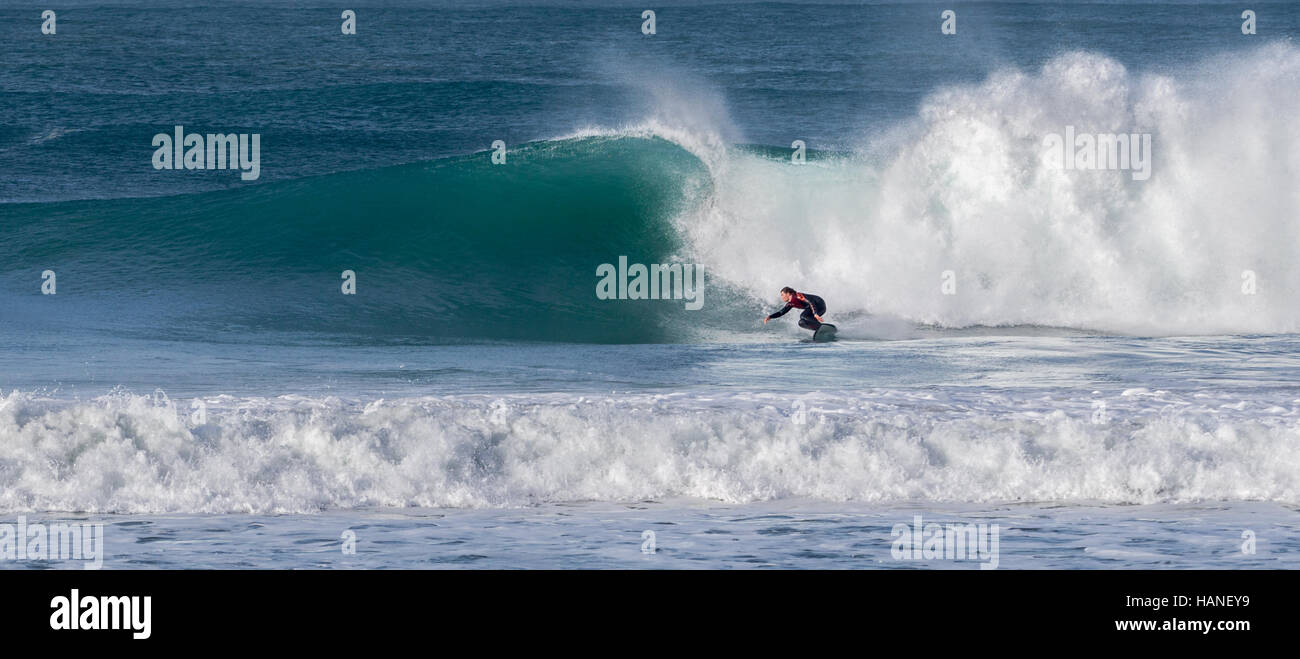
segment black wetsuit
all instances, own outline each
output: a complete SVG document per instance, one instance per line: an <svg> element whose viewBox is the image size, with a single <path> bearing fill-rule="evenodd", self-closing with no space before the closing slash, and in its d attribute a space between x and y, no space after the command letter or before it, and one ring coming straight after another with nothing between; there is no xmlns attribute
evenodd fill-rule
<svg viewBox="0 0 1300 659"><path fill-rule="evenodd" d="M769 315L769 319L781 317L793 308L804 309L797 324L802 328L815 331L823 324L814 318L814 313L819 316L826 314L826 305L823 299L815 295L803 293L803 297L807 299L806 303L796 295L780 310Z"/></svg>

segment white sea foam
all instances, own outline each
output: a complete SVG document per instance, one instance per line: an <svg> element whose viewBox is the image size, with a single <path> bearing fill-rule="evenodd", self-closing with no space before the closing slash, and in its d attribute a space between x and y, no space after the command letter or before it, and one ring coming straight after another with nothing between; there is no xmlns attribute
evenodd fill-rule
<svg viewBox="0 0 1300 659"><path fill-rule="evenodd" d="M1300 259L1295 258L1300 235L1300 122L1295 121L1295 99L1300 96L1300 48L1274 42L1253 50L1214 58L1182 71L1154 74L1133 72L1105 55L1083 52L1061 54L1036 71L998 70L980 84L942 88L928 96L915 117L844 157L811 161L801 167L722 146L729 126L724 103L712 102L685 113L677 95L659 91L645 122L612 131L585 129L574 135L615 134L668 138L699 157L709 168L713 194L677 221L696 259L712 274L767 301L786 284L823 295L835 311L866 311L939 326L1040 325L1163 335L1300 331ZM1151 179L1136 182L1128 171L1061 170L1043 160L1043 139L1068 127L1088 133L1150 133L1154 139ZM953 274L956 294L944 295L941 287L946 270ZM1253 272L1256 294L1243 294L1243 275Z"/></svg>
<svg viewBox="0 0 1300 659"><path fill-rule="evenodd" d="M116 394L87 401L54 400L17 392L0 399L0 511L283 513L371 507L507 507L566 501L631 501L684 497L739 503L791 499L866 502L928 501L945 502L1058 501L1141 503L1247 499L1300 503L1300 400L1240 399L1223 394L1134 391L1112 401L1099 424L1091 398L1034 391L1021 394L878 390L788 397L758 394L456 396L359 401L301 397L208 399L207 424L194 426L187 405L158 407L152 397Z"/></svg>

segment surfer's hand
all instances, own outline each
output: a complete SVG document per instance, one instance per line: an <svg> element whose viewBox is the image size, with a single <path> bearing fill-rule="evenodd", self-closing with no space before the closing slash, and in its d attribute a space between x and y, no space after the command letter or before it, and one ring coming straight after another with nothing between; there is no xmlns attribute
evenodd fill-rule
<svg viewBox="0 0 1300 659"><path fill-rule="evenodd" d="M766 317L763 319L763 323L766 325L770 319L770 317Z"/></svg>
<svg viewBox="0 0 1300 659"><path fill-rule="evenodd" d="M824 322L823 317L822 317L818 315L814 314L814 316L818 322Z"/></svg>

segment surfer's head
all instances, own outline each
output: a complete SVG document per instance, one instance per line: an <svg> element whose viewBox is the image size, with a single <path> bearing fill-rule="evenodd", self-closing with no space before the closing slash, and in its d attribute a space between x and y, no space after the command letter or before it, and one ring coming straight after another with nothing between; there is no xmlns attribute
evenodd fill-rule
<svg viewBox="0 0 1300 659"><path fill-rule="evenodd" d="M788 302L796 295L796 291L792 288L787 286L781 289L780 294L783 301Z"/></svg>

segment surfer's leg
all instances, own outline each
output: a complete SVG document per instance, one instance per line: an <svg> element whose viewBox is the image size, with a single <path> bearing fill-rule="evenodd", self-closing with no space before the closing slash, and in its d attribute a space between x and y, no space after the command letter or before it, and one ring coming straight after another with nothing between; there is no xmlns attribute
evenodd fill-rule
<svg viewBox="0 0 1300 659"><path fill-rule="evenodd" d="M820 327L822 323L818 322L813 315L812 309L805 309L801 314L798 323L798 325L802 328L815 331Z"/></svg>

